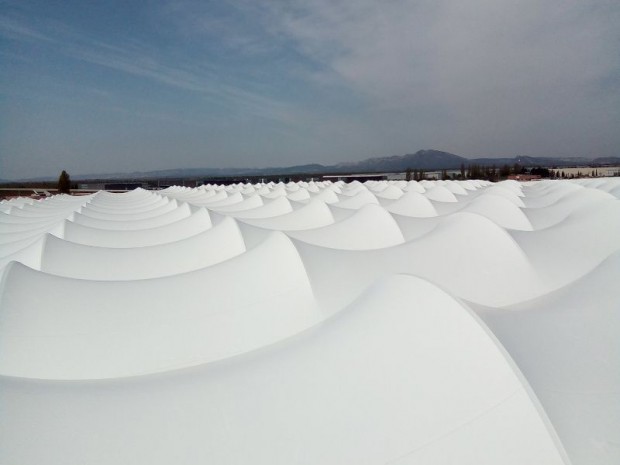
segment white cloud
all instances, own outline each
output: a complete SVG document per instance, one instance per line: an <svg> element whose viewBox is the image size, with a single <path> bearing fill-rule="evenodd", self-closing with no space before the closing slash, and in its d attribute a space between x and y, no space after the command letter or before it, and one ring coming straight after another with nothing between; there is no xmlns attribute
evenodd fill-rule
<svg viewBox="0 0 620 465"><path fill-rule="evenodd" d="M482 150L489 139L497 139L487 148L500 150L504 140L504 147L529 145L523 139L533 132L535 141L550 149L564 138L575 139L575 131L580 131L581 140L588 144L593 124L606 125L610 117L619 117L613 109L620 95L618 84L620 61L617 52L620 17L620 3L608 1L512 1L478 0L470 3L454 0L432 1L361 1L305 0L303 1L270 3L262 10L267 28L291 39L301 53L318 62L333 75L357 91L379 110L399 110L394 116L401 119L406 111L412 124L424 126L422 113L432 111L444 114L444 122L436 129L457 148L473 151ZM551 124L546 139L535 125ZM564 122L564 130L553 131L558 119ZM600 89L601 81L613 82L617 84ZM427 131L421 138L433 139Z"/></svg>
<svg viewBox="0 0 620 465"><path fill-rule="evenodd" d="M113 91L119 83L133 103L127 105L118 93L115 106L143 114L145 119L158 120L167 113L178 120L217 117L219 138L205 137L202 129L184 132L174 143L188 152L187 160L201 152L217 153L219 166L255 166L355 160L367 156L409 153L421 148L437 148L468 156L508 155L618 155L620 140L620 57L617 52L620 41L620 4L615 0L475 0L468 2L453 0L294 0L201 2L196 0L177 0L151 3L138 11L143 22L133 27L115 29L103 24L98 34L59 14L55 20L22 13L0 17L0 35L8 39L2 53L14 63L19 59L55 73L39 60L43 49L56 59L70 57L80 68L89 63L94 70L115 70L83 83ZM162 95L153 95L153 105L140 105L140 95L132 95L133 79L164 86ZM8 79L2 86L17 93L16 79ZM111 138L114 151L128 143ZM192 99L199 103L188 110L183 103ZM48 147L39 134L41 153ZM144 141L135 139L132 152ZM79 83L79 73L69 84ZM186 134L196 142L188 144Z"/></svg>

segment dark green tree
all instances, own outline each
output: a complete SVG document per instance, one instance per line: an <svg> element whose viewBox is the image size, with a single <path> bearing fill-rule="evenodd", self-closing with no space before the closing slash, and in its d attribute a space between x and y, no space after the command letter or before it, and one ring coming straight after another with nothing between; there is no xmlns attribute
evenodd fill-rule
<svg viewBox="0 0 620 465"><path fill-rule="evenodd" d="M477 164L473 164L469 166L469 170L468 177L471 179L481 179L485 175L481 166Z"/></svg>
<svg viewBox="0 0 620 465"><path fill-rule="evenodd" d="M510 173L510 168L509 166L505 164L500 169L499 174L500 178L504 179L507 178Z"/></svg>
<svg viewBox="0 0 620 465"><path fill-rule="evenodd" d="M57 189L59 194L70 194L71 182L69 174L64 170L63 170L59 177Z"/></svg>

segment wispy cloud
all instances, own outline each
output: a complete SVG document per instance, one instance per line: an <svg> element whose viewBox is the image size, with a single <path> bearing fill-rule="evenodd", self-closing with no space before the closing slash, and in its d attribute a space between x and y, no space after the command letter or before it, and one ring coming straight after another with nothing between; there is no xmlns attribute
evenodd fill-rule
<svg viewBox="0 0 620 465"><path fill-rule="evenodd" d="M255 16L256 8L250 3L234 0L225 0L215 4L198 0L167 0L157 5L152 15L154 23L171 33L185 38L190 41L205 41L207 48L209 42L224 51L238 54L242 56L264 56L278 51L284 44L274 40L274 36L267 34L263 26Z"/></svg>
<svg viewBox="0 0 620 465"><path fill-rule="evenodd" d="M271 28L292 39L302 52L323 63L341 77L367 93L408 103L415 99L416 90L425 95L430 90L436 96L457 97L469 92L479 94L481 88L489 85L522 91L524 87L539 88L565 83L580 83L618 71L618 55L613 53L620 35L617 27L620 8L617 3L608 1L589 2L587 6L580 1L543 1L501 2L482 0L466 3L456 0L410 2L399 0L378 3L370 0L351 2L340 0L306 0L269 3L263 10Z"/></svg>
<svg viewBox="0 0 620 465"><path fill-rule="evenodd" d="M0 35L1 35L8 39L17 40L28 40L50 42L54 42L54 39L48 35L37 30L21 22L8 17L0 16Z"/></svg>
<svg viewBox="0 0 620 465"><path fill-rule="evenodd" d="M358 159L364 156L404 153L421 148L438 147L464 155L616 155L620 144L620 66L620 3L616 0L353 0L226 0L205 2L198 0L156 0L152 2L121 2L119 9L103 2L97 10L79 3L49 7L42 2L12 2L0 17L1 54L10 65L1 67L2 93L35 91L40 97L73 99L71 92L57 92L51 80L65 80L68 86L100 88L103 94L75 93L75 102L96 103L84 112L65 111L66 118L50 121L36 116L53 114L63 103L23 105L11 100L3 114L20 114L24 134L5 144L0 155L29 146L44 159L53 140L60 155L68 138L75 137L76 152L89 142L73 129L84 123L77 115L92 117L93 133L104 135L126 130L125 138L107 137L99 153L140 153L148 161L155 150L164 158L164 146L184 149L188 160L210 149L213 163L242 166L255 165L252 156L271 164ZM125 125L119 129L107 114L98 119L98 111L126 112L137 116L136 129L153 136L151 145ZM204 118L212 130L190 129L192 120ZM170 134L163 134L157 121L170 119Z"/></svg>
<svg viewBox="0 0 620 465"><path fill-rule="evenodd" d="M530 0L518 1L476 0L472 2L457 0L390 0L382 2L371 0L277 0L266 2L247 0L228 0L222 3L238 12L252 27L235 27L236 16L222 19L192 0L171 1L177 30L198 34L208 32L220 36L223 43L237 31L247 29L247 35L295 51L302 59L289 66L288 72L316 89L342 87L364 101L369 112L365 117L330 114L320 118L298 109L295 117L314 123L315 130L333 132L339 124L343 133L358 134L368 130L398 139L403 148L412 137L425 146L439 145L474 155L518 150L525 153L569 154L588 149L604 133L610 144L620 144L620 136L614 135L613 122L618 123L620 100L620 56L616 53L620 39L620 4L612 0ZM324 127L320 121L330 121L330 128Z"/></svg>
<svg viewBox="0 0 620 465"><path fill-rule="evenodd" d="M601 87L601 82L620 83L620 55L616 52L620 38L620 3L608 0L580 1L535 0L515 1L477 0L469 3L458 0L393 0L384 2L332 0L293 0L262 3L260 16L268 29L289 39L302 54L319 63L324 71L357 91L380 112L382 118L407 119L410 130L427 140L445 140L470 152L487 152L513 146L536 150L556 150L559 154L575 148L575 141L582 147L592 142L593 133L610 132L609 120L618 122L618 112L613 110L620 102L620 85ZM425 123L436 113L441 124L434 130Z"/></svg>
<svg viewBox="0 0 620 465"><path fill-rule="evenodd" d="M216 67L203 62L199 65L190 62L180 63L166 63L161 53L147 46L132 44L121 45L102 41L55 23L45 24L41 30L17 20L8 18L0 18L0 34L12 40L40 41L45 44L53 45L55 51L77 60L104 67L174 88L199 94L201 98L218 102L223 105L232 106L255 116L285 122L289 121L290 110L286 103L274 99L232 84L230 79Z"/></svg>

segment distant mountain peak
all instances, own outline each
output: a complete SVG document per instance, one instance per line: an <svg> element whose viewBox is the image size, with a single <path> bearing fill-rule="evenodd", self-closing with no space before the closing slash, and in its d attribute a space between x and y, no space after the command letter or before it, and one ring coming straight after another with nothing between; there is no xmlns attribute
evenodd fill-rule
<svg viewBox="0 0 620 465"><path fill-rule="evenodd" d="M432 149L419 150L415 153L397 156L375 157L357 162L353 162L341 163L328 168L333 168L337 171L347 170L352 171L403 171L409 168L414 169L443 169L458 168L461 163L466 163L467 159L451 153Z"/></svg>

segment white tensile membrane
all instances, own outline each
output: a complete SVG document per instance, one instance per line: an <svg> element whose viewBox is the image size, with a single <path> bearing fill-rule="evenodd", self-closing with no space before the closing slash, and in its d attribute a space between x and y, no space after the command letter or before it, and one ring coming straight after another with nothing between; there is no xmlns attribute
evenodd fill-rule
<svg viewBox="0 0 620 465"><path fill-rule="evenodd" d="M317 464L620 464L620 309L615 285L620 281L620 179L592 180L490 183L485 181L419 181L318 182L212 185L75 196L59 195L41 201L19 198L0 203L0 463L37 464L128 463Z"/></svg>

